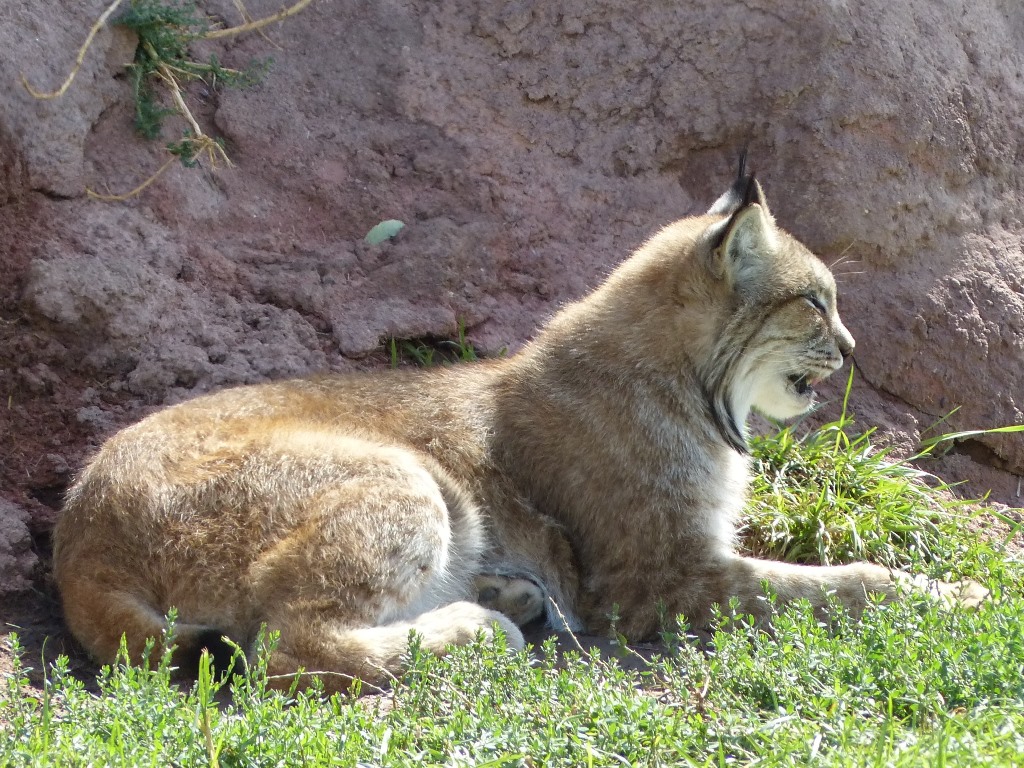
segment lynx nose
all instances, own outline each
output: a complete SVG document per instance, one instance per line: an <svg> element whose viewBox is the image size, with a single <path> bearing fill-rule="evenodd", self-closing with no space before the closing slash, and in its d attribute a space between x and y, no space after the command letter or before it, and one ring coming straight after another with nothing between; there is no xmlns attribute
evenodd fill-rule
<svg viewBox="0 0 1024 768"><path fill-rule="evenodd" d="M845 340L840 340L839 345L839 351L844 360L850 357L854 351L855 343L851 337L848 344L843 341Z"/></svg>
<svg viewBox="0 0 1024 768"><path fill-rule="evenodd" d="M839 322L837 327L836 340L839 352L845 361L853 353L855 346L855 340L843 324Z"/></svg>

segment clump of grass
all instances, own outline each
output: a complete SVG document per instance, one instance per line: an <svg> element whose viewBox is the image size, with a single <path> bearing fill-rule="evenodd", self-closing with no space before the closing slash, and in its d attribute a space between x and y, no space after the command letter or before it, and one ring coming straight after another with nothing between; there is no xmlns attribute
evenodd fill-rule
<svg viewBox="0 0 1024 768"><path fill-rule="evenodd" d="M389 339L387 343L391 367L395 369L407 361L419 367L429 368L439 364L444 365L465 362L474 362L480 359L472 343L467 339L465 321L459 320L457 334L454 339L422 339Z"/></svg>
<svg viewBox="0 0 1024 768"><path fill-rule="evenodd" d="M970 503L953 498L949 486L905 461L892 459L887 449L879 449L871 443L874 428L855 433L853 420L848 413L849 382L840 418L800 437L792 427L783 428L776 435L751 439L755 471L743 534L743 545L755 556L800 563L831 564L865 559L897 570L947 560L953 555L949 528L962 524L964 516L971 514Z"/></svg>
<svg viewBox="0 0 1024 768"><path fill-rule="evenodd" d="M889 457L887 450L876 450L870 441L872 429L851 437L852 419L845 416L799 438L789 427L774 436L752 440L755 474L743 537L744 544L754 555L793 562L831 564L865 559L896 569L923 561L930 562L943 555L942 526L959 502L939 503L937 495L948 488L942 482L930 488L927 473Z"/></svg>
<svg viewBox="0 0 1024 768"><path fill-rule="evenodd" d="M710 654L684 653L688 658L662 666L670 690L692 690L695 682L701 683L700 716L707 729L706 764L867 766L984 764L1001 765L1024 743L1024 689L1011 670L1024 659L1024 631L1010 616L1022 603L1018 594L1002 605L988 603L975 612L938 609L922 596L909 596L905 601L868 611L856 622L841 610L828 625L816 620L809 604L783 607L774 619L771 634L724 614L718 619L729 632L717 632Z"/></svg>

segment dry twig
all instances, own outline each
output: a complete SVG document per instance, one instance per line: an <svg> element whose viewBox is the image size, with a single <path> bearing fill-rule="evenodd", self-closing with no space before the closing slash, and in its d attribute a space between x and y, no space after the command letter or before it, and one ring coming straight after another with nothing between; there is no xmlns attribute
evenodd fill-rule
<svg viewBox="0 0 1024 768"><path fill-rule="evenodd" d="M221 162L230 167L232 164L221 143L205 134L189 108L182 94L178 77L188 77L191 73L171 65L163 59L150 43L143 41L141 46L156 65L156 74L169 90L176 112L189 124L190 132L182 141L167 147L173 156L152 175L134 189L122 194L101 194L87 187L86 192L92 198L107 201L122 201L140 194L165 172L175 159L191 165L195 157L203 154L214 169ZM255 31L266 37L262 29L271 24L282 21L304 10L314 0L300 0L292 5L284 7L275 14L258 20L253 20L242 0L233 0L245 23L224 29L206 31L196 36L200 39L217 39ZM43 100L58 98L66 93L82 65L88 50L98 32L107 22L123 0L113 0L92 26L76 57L75 63L61 87L51 92L42 92L35 89L22 73L22 84L33 97Z"/></svg>
<svg viewBox="0 0 1024 768"><path fill-rule="evenodd" d="M283 8L274 15L233 27L208 32L201 36L206 39L217 39L258 30L273 23L282 21L300 12L313 2L313 0L300 0L292 6Z"/></svg>
<svg viewBox="0 0 1024 768"><path fill-rule="evenodd" d="M60 97L68 90L84 61L85 56L97 33L105 24L109 18L122 2L122 0L114 0L92 26L78 54L74 65L64 82L57 90L50 92L40 92L33 88L23 73L21 75L21 81L26 90L34 97L41 100L48 100Z"/></svg>

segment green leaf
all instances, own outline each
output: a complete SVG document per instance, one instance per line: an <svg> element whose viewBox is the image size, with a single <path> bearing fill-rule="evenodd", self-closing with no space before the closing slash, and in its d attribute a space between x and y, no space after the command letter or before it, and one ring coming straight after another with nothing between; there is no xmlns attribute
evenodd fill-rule
<svg viewBox="0 0 1024 768"><path fill-rule="evenodd" d="M975 430L969 430L944 434L939 436L922 441L922 449L919 455L926 454L937 445L943 442L972 438L996 434L1002 434L1020 432L1024 432L1024 425L1012 425L1007 426Z"/></svg>
<svg viewBox="0 0 1024 768"><path fill-rule="evenodd" d="M381 243L396 236L405 226L404 222L393 219L382 221L373 227L366 235L364 239L368 244L375 245Z"/></svg>

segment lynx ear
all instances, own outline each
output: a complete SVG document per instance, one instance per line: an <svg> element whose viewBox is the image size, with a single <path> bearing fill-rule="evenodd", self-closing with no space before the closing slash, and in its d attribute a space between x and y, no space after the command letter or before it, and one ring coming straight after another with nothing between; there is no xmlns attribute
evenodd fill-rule
<svg viewBox="0 0 1024 768"><path fill-rule="evenodd" d="M739 158L737 177L729 189L709 208L708 215L732 215L751 203L758 203L767 213L768 209L761 186L756 182L754 172L747 174L747 152L745 148Z"/></svg>
<svg viewBox="0 0 1024 768"><path fill-rule="evenodd" d="M740 282L758 271L763 255L776 249L778 242L776 226L764 202L763 192L754 177L750 176L739 207L726 219L709 227L705 234L709 249L709 268L717 278L727 278L732 286Z"/></svg>

